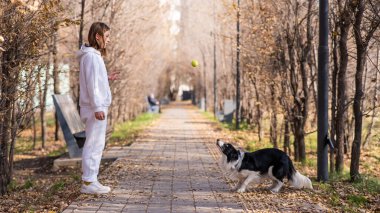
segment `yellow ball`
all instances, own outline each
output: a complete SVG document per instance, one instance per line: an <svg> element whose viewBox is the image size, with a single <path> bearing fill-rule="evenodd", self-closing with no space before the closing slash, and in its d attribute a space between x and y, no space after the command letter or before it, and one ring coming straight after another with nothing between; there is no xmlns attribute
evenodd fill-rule
<svg viewBox="0 0 380 213"><path fill-rule="evenodd" d="M192 60L191 64L193 68L194 67L197 67L199 64L197 60Z"/></svg>

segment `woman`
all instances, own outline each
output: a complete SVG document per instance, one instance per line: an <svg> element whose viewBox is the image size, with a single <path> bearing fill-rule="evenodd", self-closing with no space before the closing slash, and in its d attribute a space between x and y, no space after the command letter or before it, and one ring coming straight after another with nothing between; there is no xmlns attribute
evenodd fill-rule
<svg viewBox="0 0 380 213"><path fill-rule="evenodd" d="M109 85L107 71L102 56L106 56L106 47L110 40L110 28L105 24L101 22L96 22L91 25L88 36L88 44L83 45L77 55L80 62L80 115L83 122L85 123L86 139L83 149L82 160L82 185L81 192L91 194L102 194L110 192L110 187L101 185L97 179L103 150L105 145L105 138L107 123L107 113L112 99Z"/></svg>

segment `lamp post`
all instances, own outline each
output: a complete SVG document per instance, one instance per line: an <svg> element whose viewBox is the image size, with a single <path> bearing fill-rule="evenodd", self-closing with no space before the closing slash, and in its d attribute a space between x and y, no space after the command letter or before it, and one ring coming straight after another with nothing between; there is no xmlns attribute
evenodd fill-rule
<svg viewBox="0 0 380 213"><path fill-rule="evenodd" d="M320 0L319 3L319 37L318 60L318 124L318 135L317 137L318 141L317 156L318 154L317 163L317 177L318 181L328 181L328 157L327 146L329 141L328 134L328 69L329 63L328 32L329 31L328 24L328 0ZM330 143L331 148L333 148L332 144Z"/></svg>
<svg viewBox="0 0 380 213"><path fill-rule="evenodd" d="M240 118L240 0L237 0L237 41L236 60L236 110L236 130L240 129L239 128Z"/></svg>
<svg viewBox="0 0 380 213"><path fill-rule="evenodd" d="M214 118L216 118L217 108L217 78L216 67L217 69L216 60L216 38L215 27L216 21L215 6L215 0L213 0L213 20L214 24L213 35L213 48L214 66L214 73L213 80L214 98Z"/></svg>
<svg viewBox="0 0 380 213"><path fill-rule="evenodd" d="M202 49L201 52L203 61L203 65L202 70L203 68L203 85L204 89L203 87L204 97L204 110L206 113L207 109L207 82L206 67L207 67L205 55Z"/></svg>
<svg viewBox="0 0 380 213"><path fill-rule="evenodd" d="M207 89L206 74L206 63L204 60L204 65L203 69L204 73L203 76L204 74L204 111L207 112Z"/></svg>

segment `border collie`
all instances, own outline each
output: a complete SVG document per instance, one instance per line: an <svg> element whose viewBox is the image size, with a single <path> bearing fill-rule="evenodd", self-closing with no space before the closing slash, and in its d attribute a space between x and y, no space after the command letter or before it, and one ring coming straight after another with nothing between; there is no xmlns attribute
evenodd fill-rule
<svg viewBox="0 0 380 213"><path fill-rule="evenodd" d="M227 171L232 172L233 175L239 179L239 181L234 190L238 192L245 192L247 186L251 183L260 183L266 179L270 179L273 183L271 187L269 188L271 192L276 193L280 190L283 185L283 181L285 177L289 180L290 185L298 189L304 188L313 189L311 180L305 176L296 171L291 160L287 154L279 149L269 148L258 150L254 152L244 152L235 148L230 144L217 139L216 143L222 154L222 164Z"/></svg>

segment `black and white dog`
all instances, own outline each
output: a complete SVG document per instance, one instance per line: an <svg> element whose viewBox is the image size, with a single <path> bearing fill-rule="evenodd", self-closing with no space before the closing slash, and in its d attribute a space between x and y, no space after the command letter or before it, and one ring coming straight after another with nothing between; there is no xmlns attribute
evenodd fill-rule
<svg viewBox="0 0 380 213"><path fill-rule="evenodd" d="M227 171L231 173L240 180L236 187L237 192L244 192L249 183L260 183L266 179L270 179L273 183L269 190L277 194L283 185L283 181L285 177L289 180L290 185L298 189L304 188L313 189L311 180L305 176L296 171L291 160L287 154L279 149L269 148L258 150L254 152L244 152L236 149L230 144L217 139L216 143L222 153L222 164Z"/></svg>

